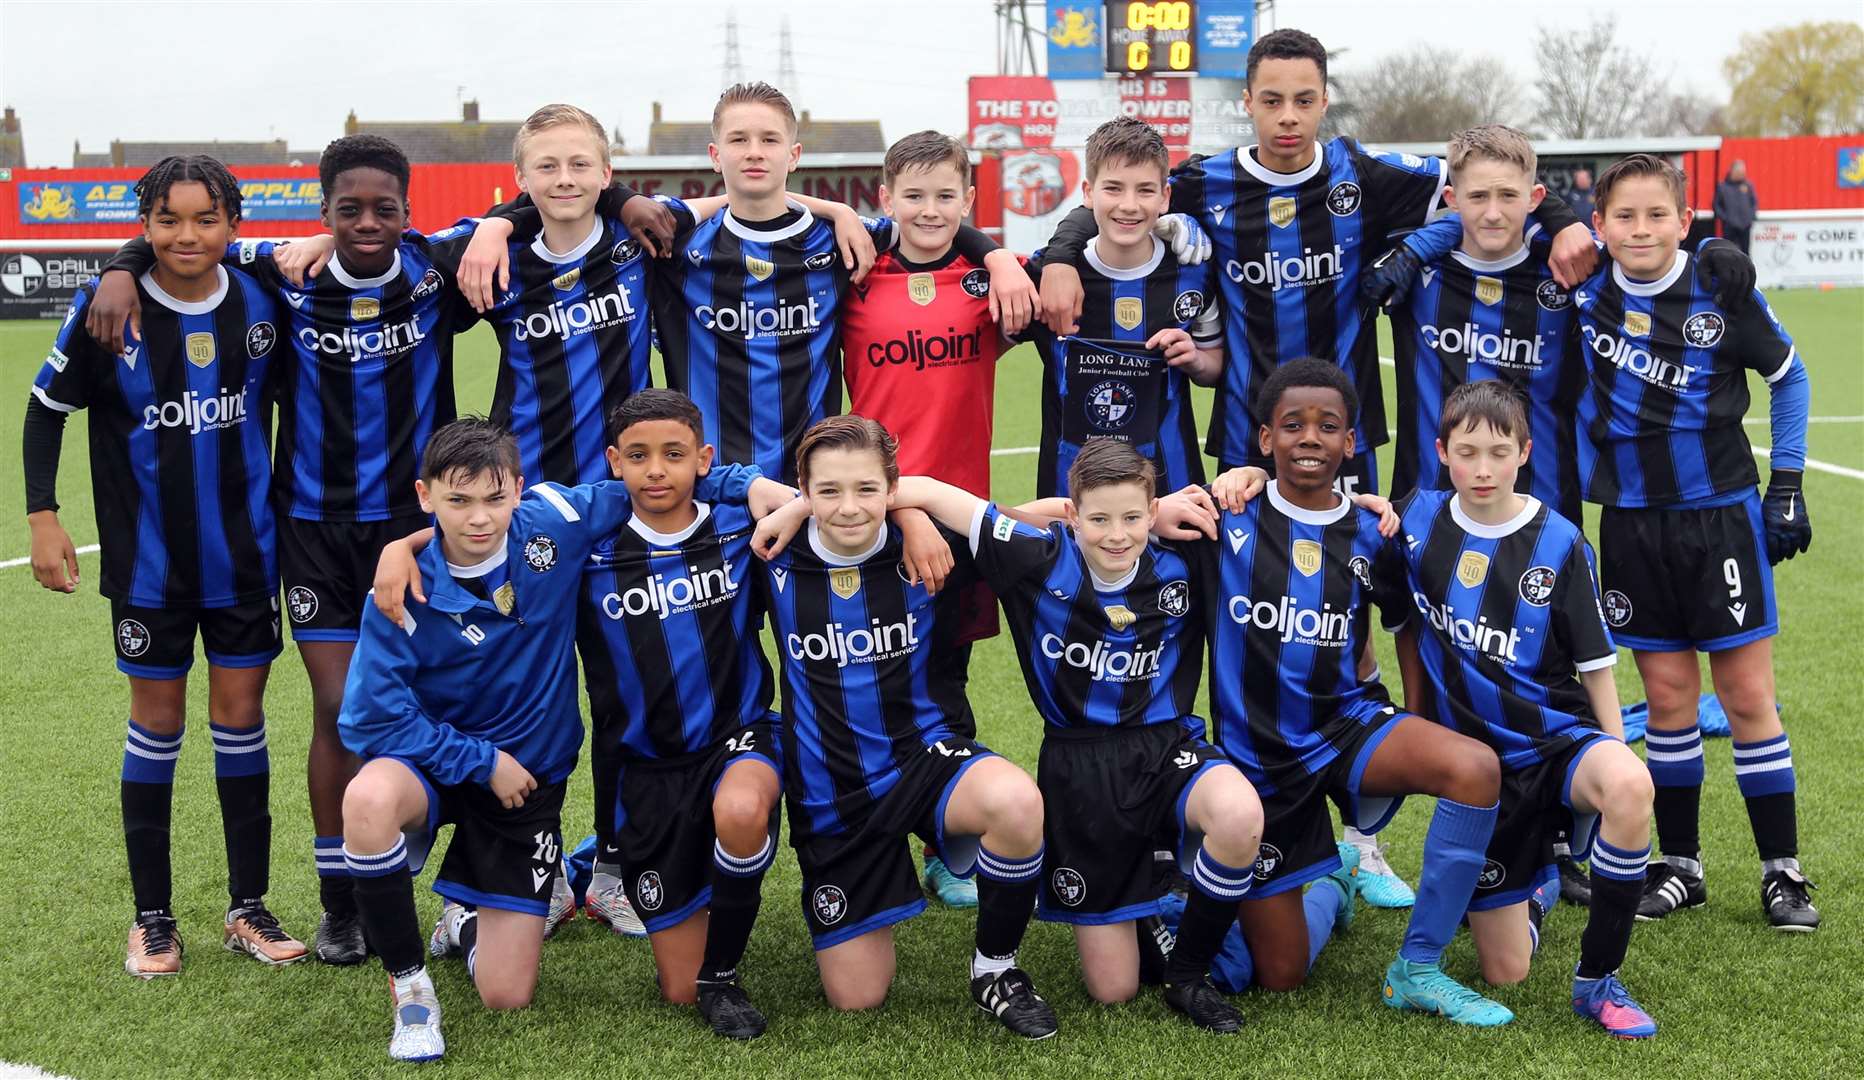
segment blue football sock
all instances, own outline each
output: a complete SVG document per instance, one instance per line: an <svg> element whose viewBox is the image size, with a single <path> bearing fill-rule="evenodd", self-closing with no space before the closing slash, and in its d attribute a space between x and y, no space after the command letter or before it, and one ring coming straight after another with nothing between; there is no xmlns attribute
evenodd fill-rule
<svg viewBox="0 0 1864 1080"><path fill-rule="evenodd" d="M1485 853L1495 825L1499 804L1478 808L1441 797L1426 835L1423 863L1416 892L1416 901L1399 955L1411 963L1437 964L1465 912L1485 861Z"/></svg>
<svg viewBox="0 0 1864 1080"><path fill-rule="evenodd" d="M1337 920L1341 902L1341 893L1338 885L1330 879L1323 878L1307 890L1303 900L1304 914L1308 931L1308 970L1311 970L1322 950L1331 938Z"/></svg>

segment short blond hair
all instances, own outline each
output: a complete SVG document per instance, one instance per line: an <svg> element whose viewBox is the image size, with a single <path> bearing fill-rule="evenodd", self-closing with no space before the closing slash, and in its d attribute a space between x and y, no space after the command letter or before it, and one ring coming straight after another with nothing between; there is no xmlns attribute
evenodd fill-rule
<svg viewBox="0 0 1864 1080"><path fill-rule="evenodd" d="M532 113L521 126L514 139L514 163L522 168L524 151L529 139L547 129L560 126L577 126L583 128L599 145L601 159L606 162L610 155L610 145L607 133L602 124L590 113L576 106L560 103L544 105Z"/></svg>
<svg viewBox="0 0 1864 1080"><path fill-rule="evenodd" d="M1528 138L1523 132L1505 125L1494 124L1477 126L1457 133L1451 137L1448 146L1448 165L1452 178L1473 161L1487 160L1515 166L1523 169L1531 182L1535 182L1537 170L1537 156Z"/></svg>
<svg viewBox="0 0 1864 1080"><path fill-rule="evenodd" d="M728 107L739 104L761 104L775 108L784 118L793 138L797 131L797 118L792 104L785 94L773 86L763 81L732 84L719 97L712 116L711 129L714 137L718 136L723 113Z"/></svg>

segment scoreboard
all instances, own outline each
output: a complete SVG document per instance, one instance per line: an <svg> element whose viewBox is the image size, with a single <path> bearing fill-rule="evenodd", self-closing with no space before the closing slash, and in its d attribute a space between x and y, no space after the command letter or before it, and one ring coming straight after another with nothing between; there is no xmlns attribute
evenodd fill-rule
<svg viewBox="0 0 1864 1080"><path fill-rule="evenodd" d="M1106 0L1100 3L1072 3L1049 0L1049 78L1054 79L1123 78L1171 76L1219 78L1242 78L1255 27L1256 0Z"/></svg>
<svg viewBox="0 0 1864 1080"><path fill-rule="evenodd" d="M1194 75L1197 71L1196 39L1194 28L1195 0L1164 0L1160 2L1137 2L1130 0L1106 3L1103 23L1106 46L1106 73L1116 75Z"/></svg>

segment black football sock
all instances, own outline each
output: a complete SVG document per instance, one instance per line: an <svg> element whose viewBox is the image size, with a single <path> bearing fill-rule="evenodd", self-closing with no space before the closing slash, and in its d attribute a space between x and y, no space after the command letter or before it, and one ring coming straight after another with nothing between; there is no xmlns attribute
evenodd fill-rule
<svg viewBox="0 0 1864 1080"><path fill-rule="evenodd" d="M1139 953L1139 972L1141 985L1157 985L1165 981L1167 963L1175 944L1174 935L1159 916L1152 915L1136 920L1134 924Z"/></svg>
<svg viewBox="0 0 1864 1080"><path fill-rule="evenodd" d="M1576 975L1579 979L1595 979L1616 971L1624 961L1644 886L1650 851L1648 846L1635 850L1621 849L1600 838L1593 846L1591 860L1591 895L1588 921L1582 933L1580 959Z"/></svg>
<svg viewBox="0 0 1864 1080"><path fill-rule="evenodd" d="M214 748L216 778L227 854L229 890L234 910L260 903L268 888L271 823L269 812L269 758L264 721L249 729L235 729L209 724Z"/></svg>
<svg viewBox="0 0 1864 1080"><path fill-rule="evenodd" d="M1015 858L996 855L980 845L977 854L978 900L973 969L974 978L984 966L1001 970L1013 965L1015 955L1033 913L1043 857L1041 848L1031 856Z"/></svg>
<svg viewBox="0 0 1864 1080"><path fill-rule="evenodd" d="M171 736L157 735L130 719L121 773L121 807L129 872L137 914L168 912L172 903L170 849L170 833L173 779L183 737L180 731Z"/></svg>
<svg viewBox="0 0 1864 1080"><path fill-rule="evenodd" d="M761 887L765 873L774 860L775 849L774 836L768 836L761 851L747 857L732 856L716 839L714 849L714 871L706 941L698 978L701 982L726 982L735 978L761 905Z"/></svg>
<svg viewBox="0 0 1864 1080"><path fill-rule="evenodd" d="M469 976L476 980L476 955L478 920L476 910L461 920L457 934L459 947L464 958Z"/></svg>
<svg viewBox="0 0 1864 1080"><path fill-rule="evenodd" d="M381 958L385 970L393 977L403 977L414 974L425 966L425 952L413 896L413 877L406 859L405 841L399 835L390 849L377 853L360 853L346 845L345 852L351 871L358 911L362 919L367 940Z"/></svg>
<svg viewBox="0 0 1864 1080"><path fill-rule="evenodd" d="M616 817L618 813L617 799L622 765L619 740L624 721L592 717L590 747L594 792L594 833L596 840L594 862L599 869L619 876Z"/></svg>
<svg viewBox="0 0 1864 1080"><path fill-rule="evenodd" d="M1200 846L1193 864L1186 904L1173 949L1165 967L1165 982L1174 985L1194 982L1206 976L1228 930L1237 918L1237 904L1247 896L1253 880L1254 863L1238 868L1222 864Z"/></svg>

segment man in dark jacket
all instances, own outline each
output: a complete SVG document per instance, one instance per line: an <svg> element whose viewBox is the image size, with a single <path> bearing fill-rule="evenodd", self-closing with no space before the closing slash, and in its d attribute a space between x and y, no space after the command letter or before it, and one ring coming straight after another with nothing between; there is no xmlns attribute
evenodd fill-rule
<svg viewBox="0 0 1864 1080"><path fill-rule="evenodd" d="M1574 171L1571 181L1571 186L1567 196L1567 202L1581 222L1591 227L1594 208L1592 186L1592 175L1588 169L1581 168Z"/></svg>
<svg viewBox="0 0 1864 1080"><path fill-rule="evenodd" d="M1744 253L1748 252L1751 232L1758 206L1756 193L1747 180L1745 162L1736 159L1731 165L1725 179L1718 185L1714 198L1713 209L1723 236L1740 247Z"/></svg>

